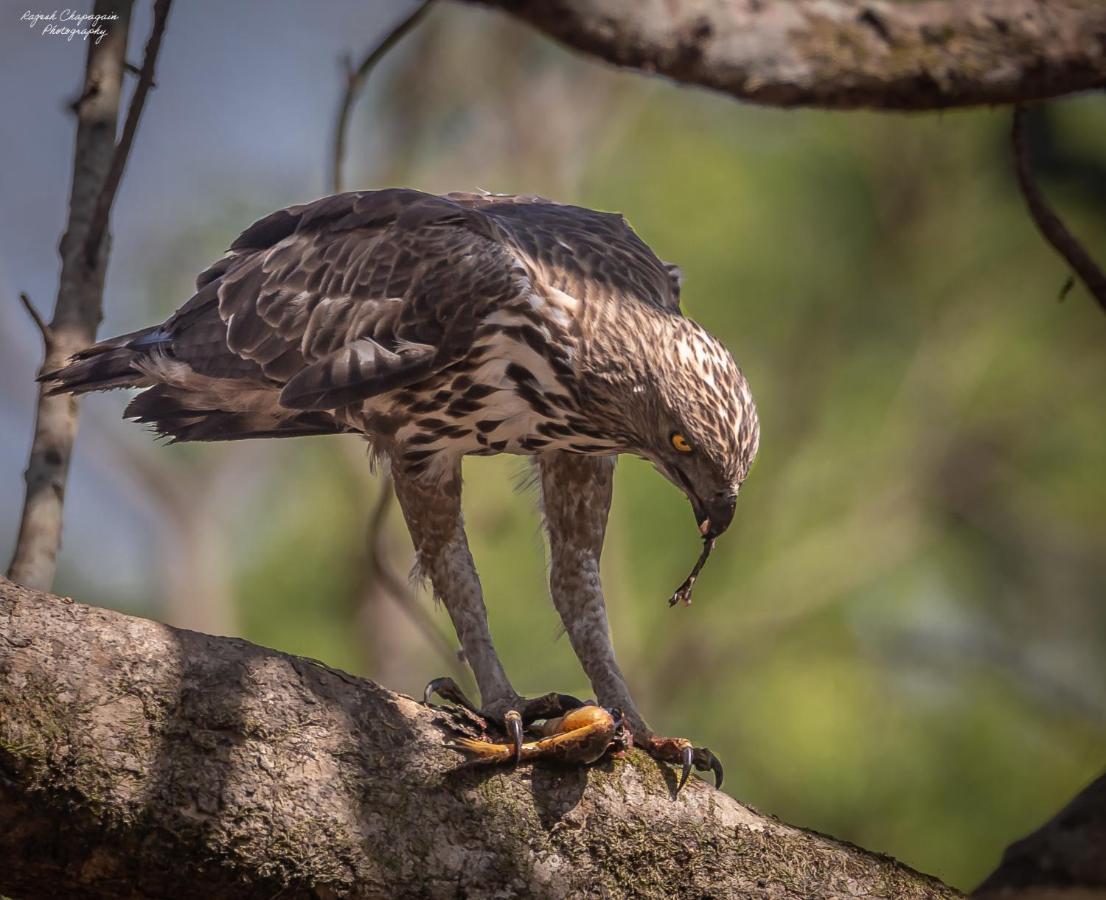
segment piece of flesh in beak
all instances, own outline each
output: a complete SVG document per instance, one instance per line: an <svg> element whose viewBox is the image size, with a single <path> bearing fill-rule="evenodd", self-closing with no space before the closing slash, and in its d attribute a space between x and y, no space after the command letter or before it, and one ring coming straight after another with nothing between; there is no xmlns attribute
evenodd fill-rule
<svg viewBox="0 0 1106 900"><path fill-rule="evenodd" d="M689 606L691 602L691 595L696 580L714 548L715 537L705 537L703 549L691 571L685 580L669 599L669 607L679 604Z"/></svg>

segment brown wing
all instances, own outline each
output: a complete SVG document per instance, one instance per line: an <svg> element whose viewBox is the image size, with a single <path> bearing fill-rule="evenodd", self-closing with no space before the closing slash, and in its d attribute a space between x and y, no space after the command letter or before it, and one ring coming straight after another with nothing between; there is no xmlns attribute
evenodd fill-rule
<svg viewBox="0 0 1106 900"><path fill-rule="evenodd" d="M477 326L488 311L529 288L523 270L509 250L493 236L491 224L478 212L440 198L413 191L394 190L340 195L274 213L249 227L232 246L230 253L198 277L197 294L166 323L159 338L168 338L171 354L204 376L252 378L283 389L282 402L293 409L331 409L415 381L460 359L470 347Z"/></svg>
<svg viewBox="0 0 1106 900"><path fill-rule="evenodd" d="M330 409L411 383L462 358L470 347L477 327L489 312L530 289L530 277L584 300L597 293L631 302L645 302L678 313L678 270L661 262L620 216L555 203L535 197L465 194L437 197L408 189L340 194L277 212L250 226L233 244L229 254L198 277L196 295L159 331L158 340L168 338L171 354L201 374L222 378L249 378L282 388L281 403L293 409Z"/></svg>

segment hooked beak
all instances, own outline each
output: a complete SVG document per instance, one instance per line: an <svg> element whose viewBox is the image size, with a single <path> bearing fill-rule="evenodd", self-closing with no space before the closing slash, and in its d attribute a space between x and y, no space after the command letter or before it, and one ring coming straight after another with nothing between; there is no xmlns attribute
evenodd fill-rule
<svg viewBox="0 0 1106 900"><path fill-rule="evenodd" d="M707 540L711 540L721 535L729 526L733 520L736 503L736 494L720 493L715 495L706 503L693 498L692 503L700 534Z"/></svg>
<svg viewBox="0 0 1106 900"><path fill-rule="evenodd" d="M736 491L720 490L704 500L697 494L688 478L677 468L671 473L665 473L674 483L681 487L691 503L693 511L700 533L707 542L719 536L728 528L733 519L737 497Z"/></svg>

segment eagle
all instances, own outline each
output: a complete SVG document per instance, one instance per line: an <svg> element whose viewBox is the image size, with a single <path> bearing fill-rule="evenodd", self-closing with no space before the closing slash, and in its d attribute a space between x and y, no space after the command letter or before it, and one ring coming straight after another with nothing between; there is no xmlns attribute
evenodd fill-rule
<svg viewBox="0 0 1106 900"><path fill-rule="evenodd" d="M514 760L522 758L523 728L571 712L581 701L558 692L527 700L514 691L493 644L478 576L467 542L461 506L463 456L508 453L530 456L535 465L548 546L550 595L601 708L615 711L634 743L660 760L682 766L681 788L692 768L713 771L720 786L723 768L713 753L687 740L656 735L638 712L614 654L600 579L600 563L618 454L641 456L688 496L704 549L687 580L669 602L689 602L693 580L734 515L736 498L758 451L759 421L748 383L725 346L680 311L680 269L661 261L620 216L529 196L474 193L434 195L406 188L340 193L278 211L247 227L225 255L198 276L195 294L163 323L97 343L73 357L63 368L40 376L51 393L140 388L124 414L175 442L361 433L388 467L416 553L416 569L445 606L479 690L480 705L470 702L451 679L433 679L425 691L465 706L504 728Z"/></svg>

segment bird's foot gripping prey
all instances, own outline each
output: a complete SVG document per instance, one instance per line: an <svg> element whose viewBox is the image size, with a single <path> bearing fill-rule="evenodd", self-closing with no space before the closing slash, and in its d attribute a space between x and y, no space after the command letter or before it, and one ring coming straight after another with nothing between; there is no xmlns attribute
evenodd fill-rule
<svg viewBox="0 0 1106 900"><path fill-rule="evenodd" d="M602 710L619 710L635 742L662 760L719 771L713 756L681 740L656 738L635 707L611 643L599 573L615 460L623 452L643 457L688 497L705 547L697 565L673 599L687 603L694 578L733 517L736 497L757 452L759 425L748 385L726 348L679 310L679 270L660 261L620 217L531 197L478 194L428 195L411 189L339 194L276 212L245 229L225 256L199 275L194 295L163 323L100 342L41 378L53 394L138 387L125 415L181 443L359 432L389 466L416 552L417 566L449 613L481 695L481 708L507 720L536 712L514 692L495 650L461 512L461 465L464 455L522 454L535 460L549 550L550 594ZM592 725L598 713L560 710L549 741ZM579 747L580 734L557 745ZM508 755L521 755L513 738Z"/></svg>
<svg viewBox="0 0 1106 900"><path fill-rule="evenodd" d="M514 764L543 760L586 765L597 761L609 751L625 749L631 743L619 710L608 710L564 694L550 694L516 704L520 709L510 709L500 717L508 740L503 743L462 737L446 745L469 755L478 763L505 763ZM423 700L428 704L435 694L466 709L477 716L482 715L451 678L440 678L428 683ZM534 731L536 740L526 741L526 730Z"/></svg>
<svg viewBox="0 0 1106 900"><path fill-rule="evenodd" d="M537 729L536 740L507 744L462 738L447 744L451 748L468 753L477 762L494 763L549 761L578 765L587 765L598 761L613 747L624 746L625 738L619 736L622 731L621 713L617 710L607 710L594 705L584 705L559 717L544 721Z"/></svg>
<svg viewBox="0 0 1106 900"><path fill-rule="evenodd" d="M586 704L571 696L553 693L531 700L518 702L501 715L489 715L472 703L451 677L433 679L426 687L423 699L428 706L435 695L465 709L483 723L486 717L501 722L507 739L502 743L460 737L446 746L470 754L476 762L517 764L524 762L543 760L586 765L598 761L610 750L621 751L633 746L634 738L628 730L621 710ZM717 787L721 787L723 776L722 765L708 749L694 748L688 740L647 735L640 738L642 747L657 759L680 766L681 774L674 793L678 795L686 783L693 769L714 771ZM528 728L537 732L539 740L526 742L525 735Z"/></svg>
<svg viewBox="0 0 1106 900"><path fill-rule="evenodd" d="M516 763L521 759L525 728L540 720L553 721L585 705L579 699L565 694L551 693L533 699L513 698L492 709L479 709L465 694L452 678L442 677L429 682L424 691L423 702L429 706L433 697L437 696L465 709L480 719L488 719L501 724L508 738L508 746L513 749L509 755Z"/></svg>

